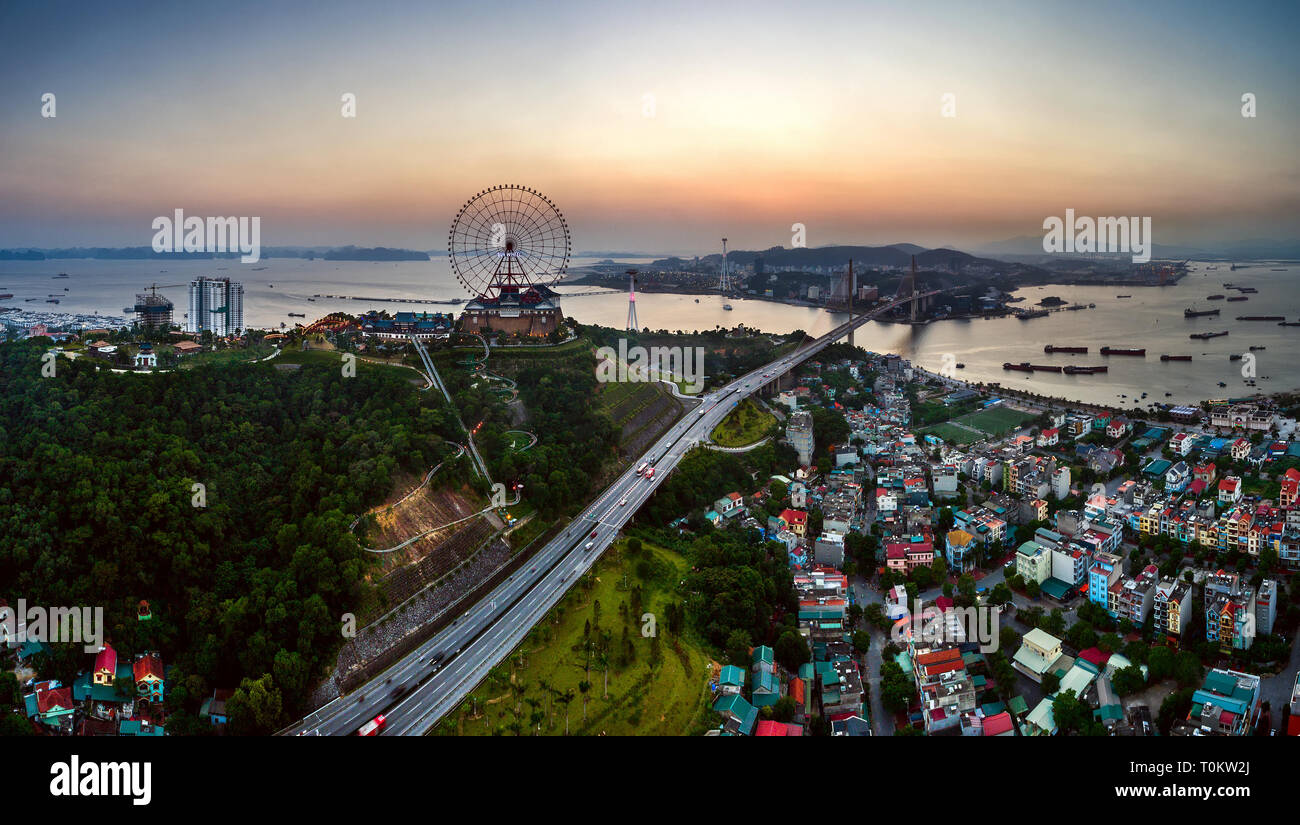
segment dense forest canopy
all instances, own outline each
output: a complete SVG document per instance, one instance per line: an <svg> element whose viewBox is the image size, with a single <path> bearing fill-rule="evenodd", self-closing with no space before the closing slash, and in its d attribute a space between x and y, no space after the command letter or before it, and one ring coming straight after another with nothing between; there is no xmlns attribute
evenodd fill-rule
<svg viewBox="0 0 1300 825"><path fill-rule="evenodd" d="M176 669L180 697L192 708L213 686L236 686L242 677L270 674L288 712L297 705L334 657L340 642L340 616L358 606L366 561L349 529L351 518L388 495L396 469L421 473L447 453L444 440L464 440L436 393L416 392L402 371L364 366L348 379L335 367L304 365L300 370L276 370L270 363L224 365L158 374L116 375L85 361L58 360L56 377L41 377L41 359L49 343L39 339L0 345L0 597L37 605L104 606L107 638L122 655L159 648ZM66 681L89 664L79 645L57 645L42 671ZM140 599L149 600L155 618L138 623L134 613Z"/></svg>

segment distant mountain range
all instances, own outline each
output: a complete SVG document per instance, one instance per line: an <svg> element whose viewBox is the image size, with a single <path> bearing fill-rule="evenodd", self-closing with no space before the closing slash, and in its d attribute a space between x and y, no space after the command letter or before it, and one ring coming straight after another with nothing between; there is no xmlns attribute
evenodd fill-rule
<svg viewBox="0 0 1300 825"><path fill-rule="evenodd" d="M812 248L794 248L774 247L761 251L734 250L727 253L729 263L741 266L748 266L761 256L764 266L779 269L797 269L801 267L843 267L851 258L856 265L866 267L907 267L915 254L918 268L960 270L972 266L984 265L995 268L1006 268L1007 264L999 260L982 258L949 248L930 249L913 244L903 243L885 246L828 246ZM721 263L721 253L700 257L701 262L715 265ZM667 258L655 262L656 265L669 266L689 260L684 258Z"/></svg>
<svg viewBox="0 0 1300 825"><path fill-rule="evenodd" d="M1152 257L1167 259L1219 260L1249 260L1300 259L1300 240L1253 239L1249 240L1222 242L1208 242L1194 246L1153 244ZM1049 255L1043 251L1043 236L1022 236L979 246L975 248L978 253L1013 259L1030 259L1076 257L1061 253Z"/></svg>
<svg viewBox="0 0 1300 825"><path fill-rule="evenodd" d="M173 260L188 260L238 259L241 255L239 251L223 253L190 253L184 252L160 253L147 246L132 247L91 247L0 249L0 260L95 259L128 260L158 259ZM342 261L409 261L430 260L430 254L422 251L381 247L366 248L349 245L341 247L313 247L273 246L261 247L260 258L294 258Z"/></svg>

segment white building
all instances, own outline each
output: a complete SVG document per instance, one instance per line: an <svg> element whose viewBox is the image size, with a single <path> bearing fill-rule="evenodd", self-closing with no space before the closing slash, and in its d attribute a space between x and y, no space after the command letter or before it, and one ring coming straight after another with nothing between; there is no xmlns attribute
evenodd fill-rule
<svg viewBox="0 0 1300 825"><path fill-rule="evenodd" d="M228 278L212 278L201 276L189 284L189 311L186 323L186 331L196 333L208 330L217 336L227 336L245 328L243 316L243 285Z"/></svg>
<svg viewBox="0 0 1300 825"><path fill-rule="evenodd" d="M1058 500L1068 498L1070 493L1071 473L1069 466L1062 466L1056 470L1052 477L1052 493Z"/></svg>

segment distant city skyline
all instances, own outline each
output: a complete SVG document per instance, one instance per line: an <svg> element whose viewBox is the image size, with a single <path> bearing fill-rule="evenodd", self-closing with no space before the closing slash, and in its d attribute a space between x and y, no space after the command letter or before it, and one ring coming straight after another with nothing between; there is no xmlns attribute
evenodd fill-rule
<svg viewBox="0 0 1300 825"><path fill-rule="evenodd" d="M712 5L666 3L645 11L595 4L565 6L391 3L363 11L339 2L267 8L236 2L212 10L141 4L9 6L0 11L0 247L148 246L153 218L180 208L194 215L261 216L264 246L384 246L441 249L453 214L475 192L499 183L521 183L543 191L562 208L573 231L575 249L709 254L725 235L734 250L791 246L792 224L804 224L808 246L909 243L975 249L1040 232L1043 219L1071 208L1081 215L1151 216L1156 245L1300 237L1300 103L1297 99L1299 8L1291 3L1152 2L1139 9L1103 2L1081 10L1074 5L832 3ZM356 94L356 118L341 116L342 94ZM56 118L40 116L46 93L56 95ZM1256 96L1256 118L1240 115L1246 92ZM944 94L952 94L953 117L943 117Z"/></svg>

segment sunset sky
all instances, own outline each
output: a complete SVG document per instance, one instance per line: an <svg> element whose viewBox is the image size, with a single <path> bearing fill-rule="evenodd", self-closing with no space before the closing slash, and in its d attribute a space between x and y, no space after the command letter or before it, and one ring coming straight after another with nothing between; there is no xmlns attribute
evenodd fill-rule
<svg viewBox="0 0 1300 825"><path fill-rule="evenodd" d="M440 3L177 4L6 3L0 17L0 246L149 245L153 217L170 214L261 216L264 245L385 245L440 250L455 212L473 193L497 183L519 183L544 191L566 212L576 249L708 253L727 235L732 249L790 245L791 223L806 224L808 244L909 242L968 246L1041 232L1048 215L1150 215L1157 243L1300 237L1300 3L1147 2L1135 8L1104 2L715 3L682 3ZM41 118L41 95L57 95L57 118ZM344 92L357 95L356 119L339 114ZM1241 117L1241 96L1257 96L1258 117ZM943 94L955 94L956 118L940 116Z"/></svg>

